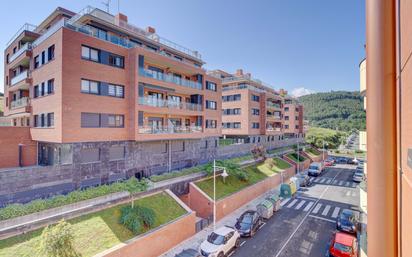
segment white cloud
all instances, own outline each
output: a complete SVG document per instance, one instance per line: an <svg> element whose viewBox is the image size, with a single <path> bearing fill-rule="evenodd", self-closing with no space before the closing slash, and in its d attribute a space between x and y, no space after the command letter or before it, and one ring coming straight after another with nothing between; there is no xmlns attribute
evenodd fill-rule
<svg viewBox="0 0 412 257"><path fill-rule="evenodd" d="M315 93L315 91L302 87L298 88L296 88L292 90L290 94L294 97L298 97L310 94Z"/></svg>

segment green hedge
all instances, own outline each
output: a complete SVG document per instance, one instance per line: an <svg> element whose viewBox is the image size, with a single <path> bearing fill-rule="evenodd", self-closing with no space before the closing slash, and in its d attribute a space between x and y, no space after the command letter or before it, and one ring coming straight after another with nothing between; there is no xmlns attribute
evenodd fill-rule
<svg viewBox="0 0 412 257"><path fill-rule="evenodd" d="M174 171L167 173L163 173L165 174L151 176L150 179L153 182L157 182L161 181L178 177L196 173L203 171L204 171L206 165L199 165L197 166L196 166L180 170Z"/></svg>
<svg viewBox="0 0 412 257"><path fill-rule="evenodd" d="M117 192L127 191L131 193L140 192L146 190L148 185L146 180L139 181L134 177L126 181L114 183L110 185L103 185L96 187L90 188L83 190L77 190L70 193L66 195L59 195L51 198L45 199L41 199L35 200L25 204L10 204L5 207L0 209L0 221L9 219L34 213L45 210L70 204L98 197Z"/></svg>

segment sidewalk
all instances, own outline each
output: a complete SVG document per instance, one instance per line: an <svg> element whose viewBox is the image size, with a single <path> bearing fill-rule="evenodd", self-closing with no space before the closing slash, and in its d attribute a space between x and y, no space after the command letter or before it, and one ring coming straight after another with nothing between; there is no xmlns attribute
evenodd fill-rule
<svg viewBox="0 0 412 257"><path fill-rule="evenodd" d="M201 244L213 230L213 223L209 226L196 234L192 237L183 242L162 255L160 257L173 257L177 254L181 252L182 250L191 248L197 250ZM238 217L245 211L251 209L256 209L256 205L266 198L268 194L273 193L277 190L279 190L280 185L277 188L258 197L246 204L239 208L216 223L216 228L218 228L226 225L230 226L234 226Z"/></svg>

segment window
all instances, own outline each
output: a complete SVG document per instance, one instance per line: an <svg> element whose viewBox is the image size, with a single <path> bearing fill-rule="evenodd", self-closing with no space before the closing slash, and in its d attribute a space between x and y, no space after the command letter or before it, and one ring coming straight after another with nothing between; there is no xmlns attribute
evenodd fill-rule
<svg viewBox="0 0 412 257"><path fill-rule="evenodd" d="M299 120L299 116L295 116L295 120Z"/></svg>
<svg viewBox="0 0 412 257"><path fill-rule="evenodd" d="M211 109L215 110L217 109L217 105L215 101L212 101L206 100L206 107L207 109Z"/></svg>
<svg viewBox="0 0 412 257"><path fill-rule="evenodd" d="M80 155L81 157L81 163L89 163L96 162L100 161L100 149L98 148L88 148L84 149L81 149Z"/></svg>
<svg viewBox="0 0 412 257"><path fill-rule="evenodd" d="M9 54L7 54L6 57L6 62L8 65L9 61Z"/></svg>
<svg viewBox="0 0 412 257"><path fill-rule="evenodd" d="M223 115L240 115L241 113L241 109L239 108L235 108L233 109L223 109Z"/></svg>
<svg viewBox="0 0 412 257"><path fill-rule="evenodd" d="M50 61L54 59L54 54L55 46L53 45L49 47L48 50L48 61Z"/></svg>
<svg viewBox="0 0 412 257"><path fill-rule="evenodd" d="M41 63L42 65L46 63L45 52L46 51L42 51L41 56Z"/></svg>
<svg viewBox="0 0 412 257"><path fill-rule="evenodd" d="M82 58L93 61L99 62L99 50L85 46L82 46Z"/></svg>
<svg viewBox="0 0 412 257"><path fill-rule="evenodd" d="M289 129L289 125L285 125L285 129Z"/></svg>
<svg viewBox="0 0 412 257"><path fill-rule="evenodd" d="M297 125L296 124L295 129L299 129L299 125Z"/></svg>
<svg viewBox="0 0 412 257"><path fill-rule="evenodd" d="M81 91L82 93L95 94L99 94L99 82L82 79L81 82Z"/></svg>
<svg viewBox="0 0 412 257"><path fill-rule="evenodd" d="M117 160L124 159L125 157L125 147L123 146L111 146L109 149L109 160Z"/></svg>
<svg viewBox="0 0 412 257"><path fill-rule="evenodd" d="M51 79L47 81L47 94L51 94L54 93L54 79Z"/></svg>
<svg viewBox="0 0 412 257"><path fill-rule="evenodd" d="M206 82L206 89L213 91L217 91L217 87L216 83L211 82L207 81Z"/></svg>
<svg viewBox="0 0 412 257"><path fill-rule="evenodd" d="M34 67L35 69L39 67L40 65L39 59L39 55L38 55L34 57Z"/></svg>
<svg viewBox="0 0 412 257"><path fill-rule="evenodd" d="M217 120L206 120L206 128L217 128Z"/></svg>
<svg viewBox="0 0 412 257"><path fill-rule="evenodd" d="M124 66L124 61L123 57L118 56L111 54L109 56L109 65L123 68Z"/></svg>
<svg viewBox="0 0 412 257"><path fill-rule="evenodd" d="M47 127L53 127L54 125L54 113L48 113L47 116Z"/></svg>
<svg viewBox="0 0 412 257"><path fill-rule="evenodd" d="M230 128L239 129L241 128L241 123L239 122L225 122L227 123L222 123L223 128L232 129Z"/></svg>
<svg viewBox="0 0 412 257"><path fill-rule="evenodd" d="M286 112L290 111L289 110L289 107L285 107L284 110Z"/></svg>
<svg viewBox="0 0 412 257"><path fill-rule="evenodd" d="M109 128L107 127L114 128L123 128L124 126L124 115L112 114L89 113L88 113L81 113L81 127L84 128Z"/></svg>
<svg viewBox="0 0 412 257"><path fill-rule="evenodd" d="M252 128L255 129L259 129L260 125L259 123L255 122L252 123Z"/></svg>
<svg viewBox="0 0 412 257"><path fill-rule="evenodd" d="M223 102L240 101L241 99L241 94L237 94L233 95L229 95L223 96L222 97Z"/></svg>
<svg viewBox="0 0 412 257"><path fill-rule="evenodd" d="M109 84L108 87L108 95L110 96L122 98L124 97L124 90L123 86L111 84Z"/></svg>
<svg viewBox="0 0 412 257"><path fill-rule="evenodd" d="M252 115L259 115L260 113L259 109L253 108L252 109Z"/></svg>
<svg viewBox="0 0 412 257"><path fill-rule="evenodd" d="M60 146L59 151L59 156L60 164L64 165L67 164L72 164L72 157L73 159L72 149L71 145L68 145L64 144Z"/></svg>
<svg viewBox="0 0 412 257"><path fill-rule="evenodd" d="M260 102L258 101L260 101L260 97L256 95L251 94L253 95L250 97L252 97L252 101Z"/></svg>
<svg viewBox="0 0 412 257"><path fill-rule="evenodd" d="M289 116L284 116L285 120L289 120Z"/></svg>
<svg viewBox="0 0 412 257"><path fill-rule="evenodd" d="M34 115L34 127L38 127L36 128L43 127L53 127L54 125L54 113L49 113L45 114L38 114Z"/></svg>

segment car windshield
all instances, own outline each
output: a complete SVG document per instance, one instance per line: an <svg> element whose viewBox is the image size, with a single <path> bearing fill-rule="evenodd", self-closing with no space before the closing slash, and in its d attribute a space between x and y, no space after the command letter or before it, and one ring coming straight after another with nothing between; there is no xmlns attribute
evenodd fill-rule
<svg viewBox="0 0 412 257"><path fill-rule="evenodd" d="M311 165L310 164L309 169L314 170L318 170L318 166L314 165Z"/></svg>
<svg viewBox="0 0 412 257"><path fill-rule="evenodd" d="M207 240L208 242L216 245L220 245L224 244L224 236L217 234L213 232L208 238Z"/></svg>
<svg viewBox="0 0 412 257"><path fill-rule="evenodd" d="M336 249L343 252L350 253L352 249L351 246L348 246L335 242L334 247Z"/></svg>

